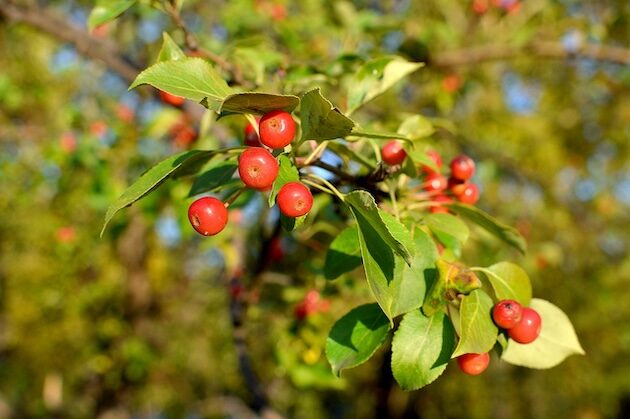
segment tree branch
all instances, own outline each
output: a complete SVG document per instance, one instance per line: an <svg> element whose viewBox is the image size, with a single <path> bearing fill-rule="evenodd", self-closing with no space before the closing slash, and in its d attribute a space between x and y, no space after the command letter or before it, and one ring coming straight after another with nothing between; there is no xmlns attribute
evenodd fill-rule
<svg viewBox="0 0 630 419"><path fill-rule="evenodd" d="M239 68L213 52L209 50L200 47L197 39L194 34L190 31L186 23L182 17L176 4L174 4L174 0L170 0L165 3L165 10L175 24L183 33L186 46L189 50L197 52L206 58L218 65L222 70L231 75L233 81L239 85L245 85L246 82Z"/></svg>
<svg viewBox="0 0 630 419"><path fill-rule="evenodd" d="M125 59L122 54L112 42L96 38L85 31L73 26L63 17L49 9L18 6L10 0L1 0L0 5L0 16L4 16L9 22L26 24L51 35L58 39L73 45L79 53L85 56L102 62L109 68L130 83L135 79L140 70L138 66Z"/></svg>
<svg viewBox="0 0 630 419"><path fill-rule="evenodd" d="M429 64L435 67L444 68L479 64L484 62L506 60L513 59L522 56L551 59L566 59L579 58L590 59L598 61L630 65L630 49L594 44L586 44L575 50L567 49L561 42L535 41L519 49L506 45L487 45L437 53L429 57Z"/></svg>

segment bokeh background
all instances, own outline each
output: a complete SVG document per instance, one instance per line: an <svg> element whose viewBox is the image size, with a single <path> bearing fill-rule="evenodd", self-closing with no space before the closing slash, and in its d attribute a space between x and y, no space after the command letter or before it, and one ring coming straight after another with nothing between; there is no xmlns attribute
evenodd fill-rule
<svg viewBox="0 0 630 419"><path fill-rule="evenodd" d="M279 236L280 251L256 271L259 277L244 316L251 361L275 410L294 418L621 418L630 415L630 3L626 0L475 0L378 1L186 0L181 15L202 46L231 63L262 90L293 93L318 85L339 105L344 103L339 86L356 61L393 53L428 65L354 116L360 120L396 120L401 113L426 115L438 128L431 142L447 159L463 151L479 162L476 180L482 187L480 207L522 231L530 245L523 257L480 234L464 249L465 260L480 266L507 259L523 265L533 280L534 294L554 302L570 315L586 353L548 371L526 370L495 361L482 377L465 377L452 364L440 379L420 391L403 393L391 379L385 350L341 379L333 377L322 353L327 332L336 318L369 298L361 270L331 283L321 276L324 250L338 232L338 224L322 224L319 230ZM144 169L178 150L241 143L244 120L215 121L192 103L181 109L163 104L150 88L127 92L134 71L154 63L165 30L183 46L183 36L171 19L146 1L129 9L122 17L87 34L86 21L93 4L88 1L1 0L0 13L0 417L129 418L251 417L252 396L239 370L230 321L229 292L222 275L234 258L254 255L269 242L269 214L246 202L224 234L207 240L194 235L186 219L188 183L171 183L116 217L102 238L98 238L106 208ZM309 290L317 290L331 306L298 323L293 311ZM241 236L240 247L229 241Z"/></svg>

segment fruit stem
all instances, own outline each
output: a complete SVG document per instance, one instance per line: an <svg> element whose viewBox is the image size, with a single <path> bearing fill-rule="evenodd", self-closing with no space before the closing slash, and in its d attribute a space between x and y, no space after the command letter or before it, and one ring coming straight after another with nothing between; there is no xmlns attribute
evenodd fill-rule
<svg viewBox="0 0 630 419"><path fill-rule="evenodd" d="M250 113L247 113L243 115L245 116L245 117L252 126L253 126L258 137L260 139L259 126L254 115Z"/></svg>
<svg viewBox="0 0 630 419"><path fill-rule="evenodd" d="M342 202L345 201L344 195L331 183L328 181L316 175L309 173L306 176L316 181L321 183L325 186L330 189L331 192L339 198Z"/></svg>
<svg viewBox="0 0 630 419"><path fill-rule="evenodd" d="M303 164L303 166L307 166L314 160L319 158L326 148L328 144L328 141L324 141L317 146L306 159Z"/></svg>
<svg viewBox="0 0 630 419"><path fill-rule="evenodd" d="M395 181L390 181L388 186L390 199L392 203L392 207L394 214L395 218L399 221L400 221L400 214L398 208L396 196L396 190L395 185L396 187Z"/></svg>
<svg viewBox="0 0 630 419"><path fill-rule="evenodd" d="M234 193L226 200L224 204L226 208L228 208L247 188L245 187L243 187L239 189Z"/></svg>

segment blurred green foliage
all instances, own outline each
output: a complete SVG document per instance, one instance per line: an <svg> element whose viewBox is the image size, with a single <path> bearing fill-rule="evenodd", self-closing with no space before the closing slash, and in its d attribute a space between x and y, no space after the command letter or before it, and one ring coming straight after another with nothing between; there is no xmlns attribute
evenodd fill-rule
<svg viewBox="0 0 630 419"><path fill-rule="evenodd" d="M394 52L412 60L429 60L426 67L352 116L364 125L383 124L393 131L405 114L423 113L438 127L431 144L448 158L464 151L477 159L482 208L520 230L528 238L529 252L523 257L476 230L462 254L468 263L483 267L504 259L522 264L534 281L534 293L554 302L571 316L587 356L571 358L552 370L534 371L494 362L482 377L466 377L450 365L442 378L419 392L404 393L383 376L389 354L383 353L337 380L321 355L332 321L370 298L361 269L330 283L323 278L324 249L340 231L340 224L321 223L316 230L282 237L286 257L269 265L251 298L246 326L253 362L275 408L291 417L411 417L434 418L622 417L630 399L630 257L630 66L580 58L548 59L526 48L533 41L553 41L569 52L587 43L630 47L630 3L624 0L601 2L526 0L515 13L491 5L485 14L474 13L472 1L290 1L273 0L185 1L181 14L204 46L242 69L244 77L270 92L295 93L318 85L341 108L347 103L341 88L359 61ZM139 93L126 93L127 82L54 37L8 20L0 20L0 407L0 417L94 417L106 414L178 417L238 417L242 401L250 397L240 375L231 335L228 288L222 278L240 256L253 259L272 227L262 201L243 208L240 222L231 223L223 235L203 240L193 235L186 219L188 185L169 185L115 219L103 239L97 238L106 208L145 168L189 144L173 141L172 124L189 125L179 110L157 103L148 87ZM184 37L163 14L141 3L97 33L143 67L155 61L165 30L181 45ZM197 148L240 143L245 120L201 118ZM447 67L432 59L449 50L469 51L490 44L524 52L509 58ZM329 310L297 323L292 310L309 289L317 289L332 302ZM92 1L52 1L38 12L52 11L84 27ZM229 237L242 237L245 245L236 248ZM335 211L322 200L321 211Z"/></svg>

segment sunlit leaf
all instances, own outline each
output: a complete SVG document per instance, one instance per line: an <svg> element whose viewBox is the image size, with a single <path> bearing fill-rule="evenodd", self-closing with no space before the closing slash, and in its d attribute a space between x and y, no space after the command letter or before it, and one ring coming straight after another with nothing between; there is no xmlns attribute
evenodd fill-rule
<svg viewBox="0 0 630 419"><path fill-rule="evenodd" d="M455 332L450 321L443 312L439 312L429 317L424 316L418 309L406 314L403 318L395 334L392 343L392 355L391 366L393 375L403 390L415 390L430 384L443 373L452 354L455 342Z"/></svg>
<svg viewBox="0 0 630 419"><path fill-rule="evenodd" d="M137 0L98 0L93 9L92 9L88 18L88 28L91 32L95 27L113 20L123 13L128 9L135 4Z"/></svg>
<svg viewBox="0 0 630 419"><path fill-rule="evenodd" d="M386 338L390 329L389 321L377 304L366 304L353 309L336 322L330 332L326 344L326 356L332 367L334 374L339 375L341 370L354 367L367 361L382 344Z"/></svg>
<svg viewBox="0 0 630 419"><path fill-rule="evenodd" d="M130 205L153 191L170 177L175 175L179 170L185 170L188 165L195 165L210 159L214 153L213 151L205 151L193 150L180 153L172 156L154 166L146 172L137 180L115 201L110 205L106 213L104 224L102 228L101 237L108 223L118 211Z"/></svg>

